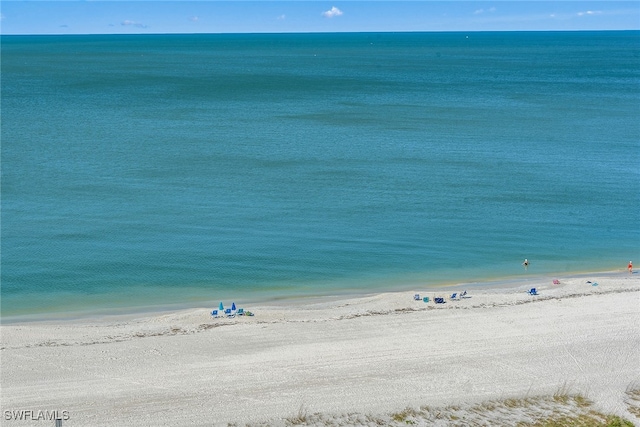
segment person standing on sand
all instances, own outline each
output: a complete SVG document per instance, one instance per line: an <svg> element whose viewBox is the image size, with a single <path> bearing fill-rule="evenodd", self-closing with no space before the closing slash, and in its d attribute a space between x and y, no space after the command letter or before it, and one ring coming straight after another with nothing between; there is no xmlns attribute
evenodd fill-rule
<svg viewBox="0 0 640 427"><path fill-rule="evenodd" d="M628 268L629 273L632 274L633 274L633 268L632 261L629 261Z"/></svg>
<svg viewBox="0 0 640 427"><path fill-rule="evenodd" d="M523 263L522 264L524 267L526 271L528 268L529 263L528 259L525 259Z"/></svg>

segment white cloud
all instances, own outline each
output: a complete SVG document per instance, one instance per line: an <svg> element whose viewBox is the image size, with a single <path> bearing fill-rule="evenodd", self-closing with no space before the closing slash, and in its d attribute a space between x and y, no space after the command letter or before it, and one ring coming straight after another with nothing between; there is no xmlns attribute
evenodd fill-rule
<svg viewBox="0 0 640 427"><path fill-rule="evenodd" d="M488 9L479 9L475 11L474 12L475 16L476 15L482 14L486 12L492 13L496 11L496 8L494 7L492 7Z"/></svg>
<svg viewBox="0 0 640 427"><path fill-rule="evenodd" d="M284 20L286 19L286 15L283 14L279 16L276 18L279 20Z"/></svg>
<svg viewBox="0 0 640 427"><path fill-rule="evenodd" d="M602 14L602 11L595 11L587 10L589 11L579 12L576 14L579 16L583 16L598 15Z"/></svg>
<svg viewBox="0 0 640 427"><path fill-rule="evenodd" d="M192 16L188 19L193 22L197 22L199 21L199 17L197 16Z"/></svg>
<svg viewBox="0 0 640 427"><path fill-rule="evenodd" d="M136 21L130 20L125 20L120 24L123 26L133 26L139 28L147 28L147 25L144 24Z"/></svg>
<svg viewBox="0 0 640 427"><path fill-rule="evenodd" d="M334 17L343 15L343 12L339 9L337 7L333 6L330 10L323 12L322 15L327 18L332 18Z"/></svg>

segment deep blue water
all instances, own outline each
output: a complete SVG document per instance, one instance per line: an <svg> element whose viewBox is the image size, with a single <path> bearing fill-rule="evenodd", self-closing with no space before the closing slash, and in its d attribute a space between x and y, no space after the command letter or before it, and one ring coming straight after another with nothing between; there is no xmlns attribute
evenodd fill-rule
<svg viewBox="0 0 640 427"><path fill-rule="evenodd" d="M2 315L178 304L196 305L225 298L240 300L383 290L521 276L524 257L532 262L527 274L548 274L625 268L628 259L640 259L640 32L319 34L74 36L2 36Z"/></svg>

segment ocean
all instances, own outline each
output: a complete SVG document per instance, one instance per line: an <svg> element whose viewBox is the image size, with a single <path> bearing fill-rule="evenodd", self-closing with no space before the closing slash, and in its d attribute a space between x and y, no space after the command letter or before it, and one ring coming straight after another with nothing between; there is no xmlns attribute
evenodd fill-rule
<svg viewBox="0 0 640 427"><path fill-rule="evenodd" d="M260 301L284 298L389 291L591 271L624 270L628 261L640 259L640 31L600 32L532 32L1 36L1 134L2 150L1 309L4 320L18 315L49 316L211 305L220 301ZM532 263L526 272L521 264L525 257Z"/></svg>

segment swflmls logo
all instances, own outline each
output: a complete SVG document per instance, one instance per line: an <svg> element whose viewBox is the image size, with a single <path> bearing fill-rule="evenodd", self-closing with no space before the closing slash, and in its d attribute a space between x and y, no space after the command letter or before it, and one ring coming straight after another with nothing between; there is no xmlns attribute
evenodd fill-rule
<svg viewBox="0 0 640 427"><path fill-rule="evenodd" d="M69 411L63 410L64 411L52 410L6 410L3 412L4 420L25 421L43 421L66 420L70 419Z"/></svg>

